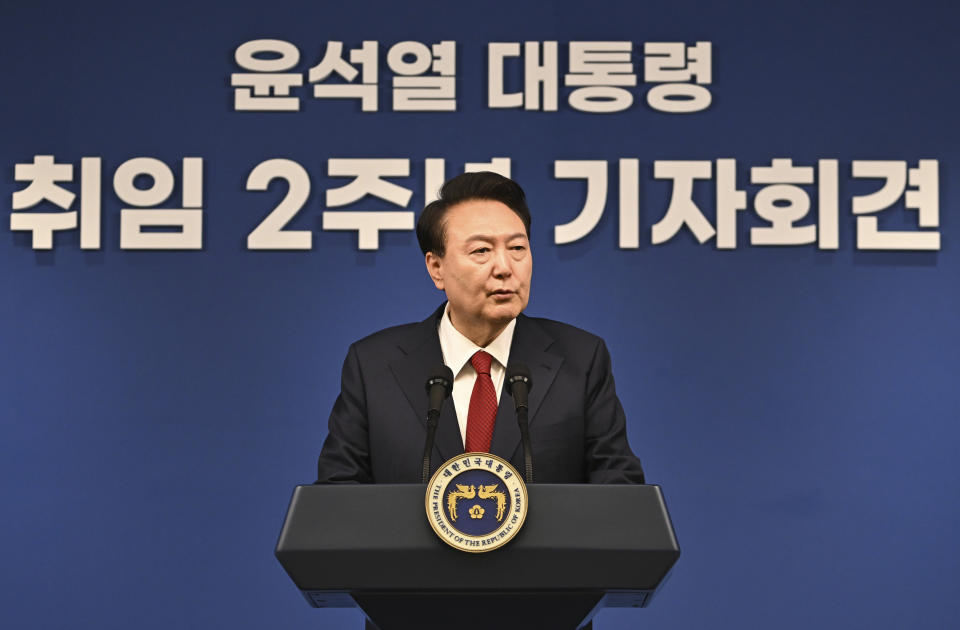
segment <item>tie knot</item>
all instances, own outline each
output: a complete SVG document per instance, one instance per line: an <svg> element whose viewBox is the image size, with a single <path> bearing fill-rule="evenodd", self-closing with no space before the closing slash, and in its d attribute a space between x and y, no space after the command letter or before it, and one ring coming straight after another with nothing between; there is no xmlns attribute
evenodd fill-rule
<svg viewBox="0 0 960 630"><path fill-rule="evenodd" d="M484 351L479 350L470 359L472 365L478 374L485 374L489 375L492 361L492 356Z"/></svg>

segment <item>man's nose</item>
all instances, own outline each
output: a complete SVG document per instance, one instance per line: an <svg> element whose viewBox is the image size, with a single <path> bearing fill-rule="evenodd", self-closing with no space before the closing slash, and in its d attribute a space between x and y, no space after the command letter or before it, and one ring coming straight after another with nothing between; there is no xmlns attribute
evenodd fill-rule
<svg viewBox="0 0 960 630"><path fill-rule="evenodd" d="M493 253L493 267L492 272L494 276L499 278L503 277L507 277L512 274L511 261L506 248L496 248Z"/></svg>

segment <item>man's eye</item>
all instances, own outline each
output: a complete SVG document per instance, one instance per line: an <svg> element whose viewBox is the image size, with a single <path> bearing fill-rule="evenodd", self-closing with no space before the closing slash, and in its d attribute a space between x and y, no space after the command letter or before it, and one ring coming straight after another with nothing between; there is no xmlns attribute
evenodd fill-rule
<svg viewBox="0 0 960 630"><path fill-rule="evenodd" d="M517 245L510 248L516 251L522 251L526 250L526 246L522 245Z"/></svg>
<svg viewBox="0 0 960 630"><path fill-rule="evenodd" d="M482 248L478 248L472 251L471 253L478 254L483 254L489 252L489 248L484 247Z"/></svg>

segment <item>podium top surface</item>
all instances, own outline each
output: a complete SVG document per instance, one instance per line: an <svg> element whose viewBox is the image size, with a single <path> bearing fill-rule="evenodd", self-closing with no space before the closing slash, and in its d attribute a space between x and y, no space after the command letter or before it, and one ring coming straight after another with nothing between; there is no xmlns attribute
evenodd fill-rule
<svg viewBox="0 0 960 630"><path fill-rule="evenodd" d="M317 485L296 487L275 554L301 590L463 590L467 589L522 590L655 590L681 553L658 485L601 485L533 484L528 487L529 505L526 523L514 539L499 549L477 555L449 548L431 529L424 507L426 486L417 484L387 485Z"/></svg>

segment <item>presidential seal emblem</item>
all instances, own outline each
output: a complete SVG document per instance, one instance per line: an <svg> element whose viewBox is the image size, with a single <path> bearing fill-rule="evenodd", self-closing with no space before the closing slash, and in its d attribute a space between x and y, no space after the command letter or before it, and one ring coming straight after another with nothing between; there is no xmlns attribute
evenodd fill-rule
<svg viewBox="0 0 960 630"><path fill-rule="evenodd" d="M458 550L475 553L491 551L505 544L518 533L526 517L528 503L526 487L520 475L507 461L488 453L464 453L445 462L433 476L428 485L425 503L428 519L432 528L442 540Z"/></svg>

